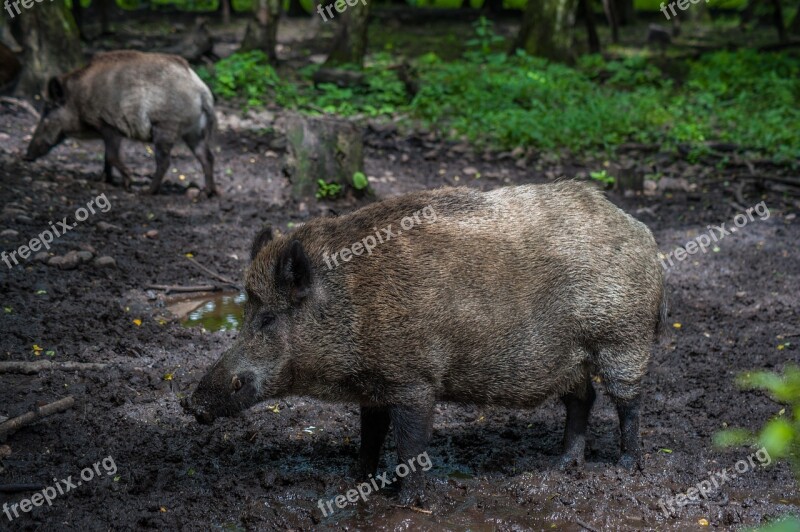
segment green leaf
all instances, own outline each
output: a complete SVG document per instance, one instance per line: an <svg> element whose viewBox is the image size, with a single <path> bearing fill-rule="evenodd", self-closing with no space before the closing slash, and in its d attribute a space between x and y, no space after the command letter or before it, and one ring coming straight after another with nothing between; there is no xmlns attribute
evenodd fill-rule
<svg viewBox="0 0 800 532"><path fill-rule="evenodd" d="M780 418L771 421L764 427L759 435L759 441L773 457L787 456L790 445L797 436L793 426L784 419Z"/></svg>
<svg viewBox="0 0 800 532"><path fill-rule="evenodd" d="M352 179L354 188L358 190L362 190L366 188L369 184L368 180L363 172L357 171L359 172L355 172Z"/></svg>

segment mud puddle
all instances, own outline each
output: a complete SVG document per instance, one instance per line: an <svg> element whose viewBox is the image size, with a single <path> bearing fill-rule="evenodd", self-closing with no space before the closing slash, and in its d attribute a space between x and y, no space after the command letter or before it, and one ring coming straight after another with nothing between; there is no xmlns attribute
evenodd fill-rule
<svg viewBox="0 0 800 532"><path fill-rule="evenodd" d="M181 325L185 327L201 327L209 331L231 331L239 329L242 321L246 296L245 292L228 292L208 293L190 297L181 297L170 302L167 306L168 310L181 321Z"/></svg>

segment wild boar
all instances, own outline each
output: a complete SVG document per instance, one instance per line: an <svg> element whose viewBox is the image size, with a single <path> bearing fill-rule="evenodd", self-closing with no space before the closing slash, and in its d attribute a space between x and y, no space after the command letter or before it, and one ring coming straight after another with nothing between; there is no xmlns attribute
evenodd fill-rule
<svg viewBox="0 0 800 532"><path fill-rule="evenodd" d="M104 178L111 183L113 167L122 174L124 187L130 188L131 174L121 161L119 149L123 138L153 143L155 148L156 170L149 188L150 193L156 193L169 166L171 150L179 140L183 140L199 160L204 173L206 194L216 194L213 173L214 157L211 144L216 125L213 95L184 59L177 56L133 51L114 51L98 54L85 66L65 75L51 78L47 85L47 96L44 111L26 153L25 159L31 161L43 156L67 137L102 138L105 144Z"/></svg>
<svg viewBox="0 0 800 532"><path fill-rule="evenodd" d="M268 229L256 235L244 281L247 297L242 328L236 341L207 372L183 407L203 424L240 411L266 399L297 395L359 404L361 420L360 475L375 474L387 429L393 425L400 463L425 452L432 429L432 414L437 400L530 409L554 394L561 397L567 409L561 466L583 465L585 433L595 395L591 376L598 375L617 407L621 432L621 465L629 468L639 463L639 416L641 383L647 369L652 343L665 324L666 303L657 246L647 227L613 205L591 185L566 180L554 184L507 187L484 193L466 188L450 188L412 193L373 204L341 217L315 219L284 236L274 237ZM400 494L405 503L423 500L421 471L406 478Z"/></svg>

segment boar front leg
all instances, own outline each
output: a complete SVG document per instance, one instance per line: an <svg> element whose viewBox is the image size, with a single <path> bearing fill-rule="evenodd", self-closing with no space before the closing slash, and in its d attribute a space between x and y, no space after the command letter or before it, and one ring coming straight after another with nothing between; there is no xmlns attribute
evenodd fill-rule
<svg viewBox="0 0 800 532"><path fill-rule="evenodd" d="M105 145L104 168L104 180L108 183L113 183L113 168L117 168L123 178L123 184L124 188L129 189L131 184L131 174L122 162L120 153L121 143L124 137L112 127L103 124L100 128L100 133Z"/></svg>
<svg viewBox="0 0 800 532"><path fill-rule="evenodd" d="M214 155L208 138L195 139L191 137L187 137L183 139L201 164L203 170L205 181L205 186L204 191L208 197L216 195L217 193L214 181Z"/></svg>
<svg viewBox="0 0 800 532"><path fill-rule="evenodd" d="M432 430L432 423L434 403L433 394L426 391L414 390L414 394L409 394L410 399L405 404L390 406L389 411L397 447L399 463L398 467L403 464L408 467L409 474L403 478L400 494L400 503L404 505L425 505L425 493L424 472L419 464L418 457L426 453Z"/></svg>
<svg viewBox="0 0 800 532"><path fill-rule="evenodd" d="M361 440L359 460L359 474L362 480L366 480L369 474L375 475L378 467L382 448L390 426L389 408L366 406L361 405Z"/></svg>

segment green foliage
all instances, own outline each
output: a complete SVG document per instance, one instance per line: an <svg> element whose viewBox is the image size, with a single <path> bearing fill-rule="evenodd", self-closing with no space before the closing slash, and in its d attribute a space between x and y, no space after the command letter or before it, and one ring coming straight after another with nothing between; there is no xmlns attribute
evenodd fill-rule
<svg viewBox="0 0 800 532"><path fill-rule="evenodd" d="M484 16L482 16L472 24L475 33L474 37L466 41L466 46L472 50L464 55L479 58L489 55L495 49L505 43L505 39L494 32L493 23Z"/></svg>
<svg viewBox="0 0 800 532"><path fill-rule="evenodd" d="M235 98L243 98L248 107L257 107L262 105L268 98L273 100L280 105L290 106L293 102L295 91L293 87L282 82L269 62L267 55L261 51L252 51L234 54L216 64L212 73L205 67L198 68L198 74L210 87L217 96L228 99Z"/></svg>
<svg viewBox="0 0 800 532"><path fill-rule="evenodd" d="M591 179L595 180L602 183L608 187L613 186L616 180L613 176L608 175L606 170L602 170L600 171L596 171L590 172Z"/></svg>
<svg viewBox="0 0 800 532"><path fill-rule="evenodd" d="M362 190L367 188L369 184L366 175L362 172L358 171L353 174L352 181L353 187L357 190Z"/></svg>
<svg viewBox="0 0 800 532"><path fill-rule="evenodd" d="M333 199L339 196L342 191L342 187L340 184L332 182L327 182L323 179L319 179L317 183L318 183L318 189L316 193L316 199Z"/></svg>
<svg viewBox="0 0 800 532"><path fill-rule="evenodd" d="M766 390L775 402L785 403L789 407L781 410L776 417L766 423L756 435L742 429L732 429L718 433L715 437L715 441L718 445L727 446L755 443L764 446L772 458L787 458L792 462L796 475L800 476L800 366L788 365L785 369L783 375L766 371L747 373L739 376L737 382L742 388Z"/></svg>

